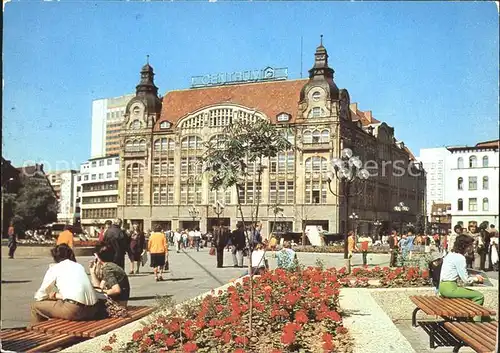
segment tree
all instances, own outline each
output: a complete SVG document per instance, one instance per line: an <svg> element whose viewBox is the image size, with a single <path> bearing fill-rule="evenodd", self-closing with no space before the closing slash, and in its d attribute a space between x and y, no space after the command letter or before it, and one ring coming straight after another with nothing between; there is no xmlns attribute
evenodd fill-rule
<svg viewBox="0 0 500 353"><path fill-rule="evenodd" d="M255 227L258 216L261 196L261 187L262 175L265 168L264 162L272 157L276 157L279 153L293 148L283 131L279 129L268 121L259 119L253 122L241 120L236 121L226 129L224 133L206 144L207 150L203 158L205 167L204 171L208 173L211 191L236 187L238 207L242 223L246 225L244 213L242 207L242 195L246 190L246 182L248 177L253 177L256 186L256 195L252 199L252 207L250 217L250 232L246 232L247 242L251 244L255 231ZM252 247L250 246L248 266L250 277L249 322L250 335L252 332L253 300L253 278L251 258Z"/></svg>
<svg viewBox="0 0 500 353"><path fill-rule="evenodd" d="M53 191L45 177L36 175L29 177L23 177L23 181L22 186L14 202L14 216L13 220L16 224L18 229L33 229L45 224L57 221L57 211L58 203Z"/></svg>

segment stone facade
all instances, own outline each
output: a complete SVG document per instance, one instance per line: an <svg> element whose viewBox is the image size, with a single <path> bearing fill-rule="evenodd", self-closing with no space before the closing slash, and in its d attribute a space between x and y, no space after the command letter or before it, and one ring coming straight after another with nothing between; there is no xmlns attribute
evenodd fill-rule
<svg viewBox="0 0 500 353"><path fill-rule="evenodd" d="M199 225L202 231L210 230L217 218L213 206L216 200L226 205L219 218L233 228L239 219L236 190L210 191L208 176L203 174L201 161L205 143L223 133L226 126L238 119L253 121L267 119L280 126L297 149L264 162L267 166L259 186L252 176L247 179L242 191L243 213L248 217L253 210L253 201L260 189L261 199L259 217L266 236L275 224L279 224L282 230L300 232L305 224L320 225L334 234L352 226L343 219L345 203L329 191L339 192L339 183L335 178L328 186L328 177L332 159L340 156L342 148L351 148L373 175L366 182L362 194L349 200L349 212L359 214L358 231L374 233L373 222L378 219L383 222L383 228L390 228L393 222L402 220L401 216L392 212L393 207L401 201L411 208L403 220L415 222L415 215L424 213L425 176L423 169L403 143L394 138L394 129L372 117L369 111L359 111L356 103L351 104L348 91L337 87L333 78L334 71L328 65L328 54L322 44L316 49L314 65L309 72L309 79L263 82L183 90L168 92L161 100L158 95L152 67L148 64L143 67L136 95L127 105L121 137L118 216L128 223L137 222L147 230L159 223L166 229L186 228ZM278 204L282 212L275 211Z"/></svg>

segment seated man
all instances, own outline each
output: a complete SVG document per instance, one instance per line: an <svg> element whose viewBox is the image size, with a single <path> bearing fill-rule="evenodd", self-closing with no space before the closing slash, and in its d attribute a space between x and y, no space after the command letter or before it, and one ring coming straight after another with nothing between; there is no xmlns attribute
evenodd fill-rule
<svg viewBox="0 0 500 353"><path fill-rule="evenodd" d="M31 322L34 324L51 318L55 318L78 321L92 320L97 315L98 309L96 293L87 275L84 267L76 262L73 252L69 246L65 244L58 245L51 251L55 264L51 265L47 271L40 287L35 295L36 302L31 305Z"/></svg>

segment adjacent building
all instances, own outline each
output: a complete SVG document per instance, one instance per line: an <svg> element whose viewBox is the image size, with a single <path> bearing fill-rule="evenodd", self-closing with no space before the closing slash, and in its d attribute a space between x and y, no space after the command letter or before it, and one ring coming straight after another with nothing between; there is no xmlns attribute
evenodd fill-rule
<svg viewBox="0 0 500 353"><path fill-rule="evenodd" d="M58 203L58 210L57 219L58 223L75 224L75 218L76 207L75 200L75 187L77 180L77 170L66 170L64 171L60 171L47 173L47 178L55 192Z"/></svg>
<svg viewBox="0 0 500 353"><path fill-rule="evenodd" d="M119 136L124 116L125 108L128 102L135 95L124 95L119 97L93 100L92 105L92 127L91 150L91 158L98 158L119 153Z"/></svg>
<svg viewBox="0 0 500 353"><path fill-rule="evenodd" d="M81 226L92 236L96 230L103 226L106 220L111 220L117 217L118 188L119 168L119 159L117 155L112 155L107 157L91 159L81 165L80 172L80 191L80 216Z"/></svg>
<svg viewBox="0 0 500 353"><path fill-rule="evenodd" d="M265 118L280 127L297 149L283 153L268 161L261 183L257 182L252 165L240 192L243 212L248 218L256 195L260 193L262 202L258 216L267 235L277 219L274 206L279 205L284 210L280 214L281 226L293 231L301 231L304 225L320 225L334 234L352 228L352 223L344 216L353 212L358 214L357 226L361 232L373 232L375 220L381 221L386 229L404 222L415 221L416 214L423 214L425 207L425 172L404 143L396 139L394 128L374 118L370 111L361 111L356 103L351 103L348 90L338 88L334 80L334 70L329 67L327 49L321 44L315 52L313 66L309 71L309 78L296 80L273 80L273 68L263 70L262 78L250 79L251 83L244 83L245 77L251 77L253 72L209 76L200 80L195 88L169 92L161 99L155 86L153 69L148 63L142 67L140 81L136 88L136 94L128 103L125 110L121 137L119 182L118 187L118 217L141 224L144 229L151 229L156 223L171 229L199 226L203 230L211 229L218 217L212 206L217 200L226 205L219 218L226 224L234 227L239 218L236 190L210 191L208 176L203 174L201 161L205 142L216 139L234 122L241 119L251 122ZM341 150L348 147L365 163L370 163L372 175L364 185L362 194L350 199L348 211L342 200L328 190L339 191L338 179L329 182L332 160L340 156ZM394 211L394 207L401 202L410 208L403 214ZM240 82L227 82L229 77Z"/></svg>
<svg viewBox="0 0 500 353"><path fill-rule="evenodd" d="M447 191L451 205L451 221L453 225L461 222L464 227L468 227L471 223L481 224L484 220L498 227L499 203L498 191L499 181L499 140L480 142L474 146L464 146L448 147L449 155L447 160L449 175L449 180Z"/></svg>
<svg viewBox="0 0 500 353"><path fill-rule="evenodd" d="M438 148L429 148L420 150L420 157L417 159L422 163L427 175L427 183L426 204L427 216L430 217L433 210L433 204L440 204L448 202L449 200L446 187L447 183L446 177L449 176L447 163L450 153L446 147L440 147Z"/></svg>

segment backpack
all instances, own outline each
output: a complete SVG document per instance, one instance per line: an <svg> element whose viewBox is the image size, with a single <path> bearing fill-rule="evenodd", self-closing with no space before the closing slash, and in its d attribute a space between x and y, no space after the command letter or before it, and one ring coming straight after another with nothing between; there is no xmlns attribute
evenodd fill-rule
<svg viewBox="0 0 500 353"><path fill-rule="evenodd" d="M437 260L429 262L428 267L429 265L429 276L432 280L432 282L433 286L437 289L439 289L440 279L441 270L443 263L443 258L442 258L437 259Z"/></svg>

